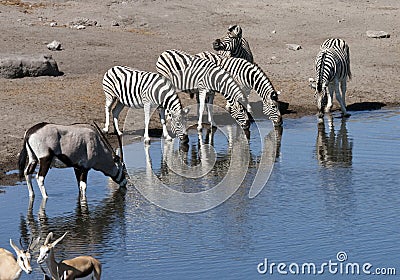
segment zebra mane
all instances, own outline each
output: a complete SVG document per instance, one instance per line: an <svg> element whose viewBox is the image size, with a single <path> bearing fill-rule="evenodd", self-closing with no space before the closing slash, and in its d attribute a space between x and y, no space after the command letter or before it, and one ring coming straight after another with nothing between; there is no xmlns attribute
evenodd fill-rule
<svg viewBox="0 0 400 280"><path fill-rule="evenodd" d="M320 67L317 79L317 91L320 92L322 91L322 82L323 74L324 62L327 50L326 49L322 51L322 54L319 66Z"/></svg>

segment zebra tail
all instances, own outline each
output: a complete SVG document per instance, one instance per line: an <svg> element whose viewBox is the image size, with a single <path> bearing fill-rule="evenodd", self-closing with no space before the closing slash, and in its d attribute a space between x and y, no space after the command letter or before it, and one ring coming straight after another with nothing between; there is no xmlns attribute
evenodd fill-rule
<svg viewBox="0 0 400 280"><path fill-rule="evenodd" d="M27 140L25 136L24 140L23 147L20 153L18 161L18 164L19 176L21 180L24 176L24 170L26 165L27 155L27 147L26 149Z"/></svg>

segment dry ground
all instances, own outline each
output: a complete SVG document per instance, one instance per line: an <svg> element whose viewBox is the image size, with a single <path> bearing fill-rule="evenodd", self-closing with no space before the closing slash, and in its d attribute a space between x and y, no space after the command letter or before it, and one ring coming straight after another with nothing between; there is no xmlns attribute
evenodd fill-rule
<svg viewBox="0 0 400 280"><path fill-rule="evenodd" d="M24 78L12 80L0 79L0 112L2 133L0 137L0 186L14 182L17 176L5 176L4 172L16 169L16 157L21 148L24 131L35 123L43 121L62 123L87 122L94 120L100 123L104 122L104 98L101 87L102 76L107 69L115 65L126 65L144 70L155 71L155 63L159 54L166 49L174 48L193 53L212 49L211 44L214 39L223 36L229 24L240 24L243 29L243 35L248 39L256 61L269 76L276 88L282 92L280 100L289 103L289 113L284 118L316 113L312 92L308 85L308 78L313 76L313 62L320 44L328 37L339 37L345 39L350 46L353 80L348 83L347 105L354 105L377 102L390 106L399 106L400 44L399 40L400 12L400 1L386 0L359 0L337 1L325 0L259 1L255 0L241 1L206 1L146 0L34 1L1 0L0 5L0 58L9 54L32 54L51 53L64 75L59 77ZM78 18L85 18L98 22L97 26L90 26L83 30L71 29L68 24ZM364 33L368 30L384 30L392 35L386 39L368 39ZM45 45L54 40L61 41L63 51L50 52ZM302 50L292 51L286 48L287 43L301 44ZM57 26L51 27L50 22L57 22ZM118 22L119 26L112 26L113 21ZM184 103L193 102L185 98Z"/></svg>

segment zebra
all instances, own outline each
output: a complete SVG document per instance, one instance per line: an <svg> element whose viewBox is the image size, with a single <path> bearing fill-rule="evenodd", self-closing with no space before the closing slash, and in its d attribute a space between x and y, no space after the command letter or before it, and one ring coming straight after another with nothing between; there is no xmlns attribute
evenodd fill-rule
<svg viewBox="0 0 400 280"><path fill-rule="evenodd" d="M199 116L197 129L202 130L202 115L204 110L206 97L209 97L209 104L213 104L214 92L218 91L224 96L228 104L228 109L231 114L244 129L248 129L250 124L246 109L241 103L246 102L241 90L236 81L232 78L230 74L220 67L210 61L193 56L179 50L167 50L160 55L156 64L157 71L164 76L170 79L175 86L180 90L192 93L195 90L199 90ZM208 104L208 119L212 127L215 125L212 115L212 106Z"/></svg>
<svg viewBox="0 0 400 280"><path fill-rule="evenodd" d="M275 90L271 82L263 70L257 65L249 62L243 59L227 57L224 58L217 54L210 52L197 53L196 56L210 60L221 67L232 75L232 76L242 88L247 105L247 109L251 114L252 110L250 105L248 102L247 98L250 93L251 89L255 90L262 100L263 104L263 113L269 117L273 121L275 126L278 126L282 124L282 119L280 111L279 111L278 96L280 92Z"/></svg>
<svg viewBox="0 0 400 280"><path fill-rule="evenodd" d="M326 39L320 46L320 50L316 57L315 62L316 80L310 78L311 85L315 90L315 97L317 102L319 123L323 122L324 111L329 112L331 111L333 104L333 94L335 91L336 98L340 105L343 117L351 116L346 110L345 96L347 83L347 78L351 79L349 47L345 41L341 39ZM327 94L327 89L328 87L329 94ZM339 84L340 86L340 92L339 89Z"/></svg>
<svg viewBox="0 0 400 280"><path fill-rule="evenodd" d="M168 79L157 73L142 71L124 66L114 66L105 73L102 84L106 98L105 109L106 119L103 131L108 133L110 109L115 102L116 104L112 111L114 127L114 131L120 135L122 134L118 127L118 117L124 106L136 108L144 108L145 116L145 125L144 140L146 144L150 144L150 138L148 133L148 129L150 120L150 110L151 106L156 106L160 109L161 121L163 128L163 136L170 140L165 123L165 110L171 118L171 129L180 139L184 143L188 142L188 137L186 133L186 126L183 115L186 113L183 109L175 87Z"/></svg>
<svg viewBox="0 0 400 280"><path fill-rule="evenodd" d="M221 56L226 57L231 57L242 58L252 63L253 63L253 56L249 44L246 39L242 37L242 28L238 25L231 25L228 29L227 35L219 39L216 39L213 43L213 49L217 51Z"/></svg>

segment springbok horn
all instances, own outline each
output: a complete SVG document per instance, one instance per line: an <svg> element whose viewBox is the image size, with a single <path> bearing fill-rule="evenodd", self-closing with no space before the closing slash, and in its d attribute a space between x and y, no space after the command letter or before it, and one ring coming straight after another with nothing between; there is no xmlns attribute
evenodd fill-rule
<svg viewBox="0 0 400 280"><path fill-rule="evenodd" d="M62 236L52 243L52 245L53 247L57 245L66 235L68 232L66 232L62 235L64 236Z"/></svg>
<svg viewBox="0 0 400 280"><path fill-rule="evenodd" d="M44 243L45 246L49 243L53 236L53 234L51 231L47 236Z"/></svg>
<svg viewBox="0 0 400 280"><path fill-rule="evenodd" d="M93 121L93 123L95 127L99 133L104 143L112 153L113 157L114 156L116 155L111 145L99 127L96 122Z"/></svg>

